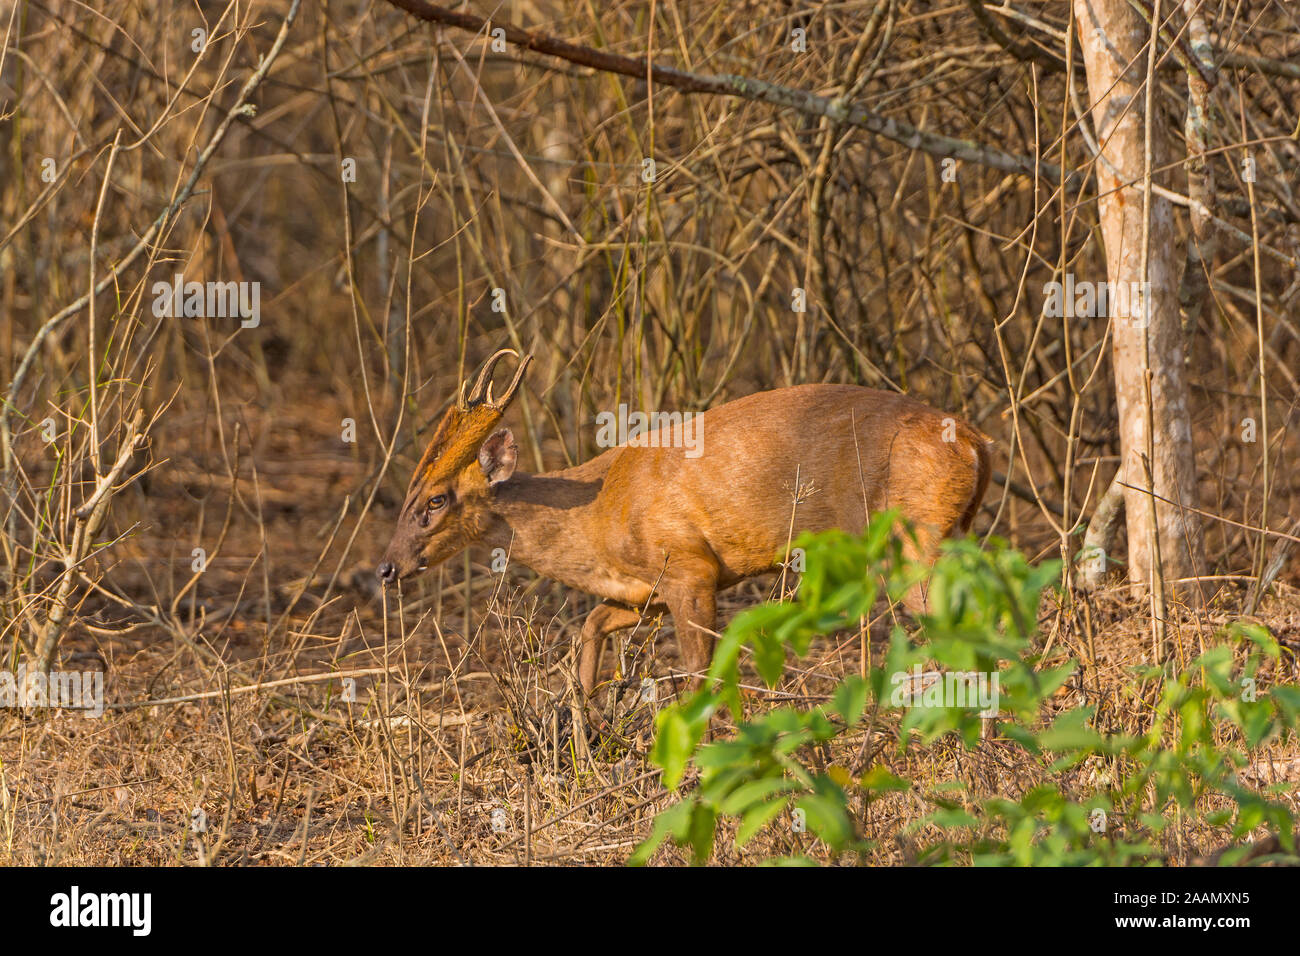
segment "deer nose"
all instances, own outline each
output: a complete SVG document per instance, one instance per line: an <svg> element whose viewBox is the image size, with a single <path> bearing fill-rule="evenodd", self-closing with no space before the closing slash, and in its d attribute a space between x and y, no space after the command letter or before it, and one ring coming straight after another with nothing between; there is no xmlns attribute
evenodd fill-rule
<svg viewBox="0 0 1300 956"><path fill-rule="evenodd" d="M376 573L380 580L384 584L389 584L394 583L397 579L397 569L393 563L385 561L378 566Z"/></svg>

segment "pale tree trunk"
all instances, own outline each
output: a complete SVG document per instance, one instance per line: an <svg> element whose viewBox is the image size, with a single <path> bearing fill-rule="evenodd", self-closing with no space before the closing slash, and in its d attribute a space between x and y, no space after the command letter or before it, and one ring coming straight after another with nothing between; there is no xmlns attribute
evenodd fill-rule
<svg viewBox="0 0 1300 956"><path fill-rule="evenodd" d="M1102 154L1096 165L1100 221L1111 291L1146 281L1145 309L1135 303L1127 316L1112 305L1113 361L1117 395L1128 548L1129 582L1152 587L1161 620L1166 596L1195 603L1201 590L1193 584L1171 582L1195 577L1204 565L1200 518L1191 510L1197 506L1193 449L1184 365L1185 345L1179 310L1179 274L1171 203L1144 189L1144 173L1167 165L1169 154L1166 130L1157 110L1150 122L1151 156L1147 158L1146 78L1150 27L1125 0L1074 0L1077 30L1087 74L1092 122ZM1159 185L1167 185L1165 174L1154 174Z"/></svg>

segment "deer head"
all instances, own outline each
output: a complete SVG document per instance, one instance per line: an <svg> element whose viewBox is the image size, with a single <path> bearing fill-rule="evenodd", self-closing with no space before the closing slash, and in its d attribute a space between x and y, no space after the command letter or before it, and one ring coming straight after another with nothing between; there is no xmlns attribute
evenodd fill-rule
<svg viewBox="0 0 1300 956"><path fill-rule="evenodd" d="M519 356L511 349L501 349L486 362L471 388L468 380L462 384L458 399L443 417L413 475L395 532L376 574L385 586L447 560L481 537L491 519L490 500L496 486L512 476L517 458L517 446L510 429L496 427L516 394L532 358L524 355L506 393L494 400L491 377L497 362L505 355Z"/></svg>

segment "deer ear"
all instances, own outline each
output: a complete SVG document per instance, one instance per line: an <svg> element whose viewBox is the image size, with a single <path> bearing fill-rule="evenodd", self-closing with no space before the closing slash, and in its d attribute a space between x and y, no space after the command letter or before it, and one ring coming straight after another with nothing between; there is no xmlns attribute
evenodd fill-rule
<svg viewBox="0 0 1300 956"><path fill-rule="evenodd" d="M495 486L507 480L514 472L517 460L518 448L512 432L506 427L495 432L486 439L479 452L478 461L490 487Z"/></svg>

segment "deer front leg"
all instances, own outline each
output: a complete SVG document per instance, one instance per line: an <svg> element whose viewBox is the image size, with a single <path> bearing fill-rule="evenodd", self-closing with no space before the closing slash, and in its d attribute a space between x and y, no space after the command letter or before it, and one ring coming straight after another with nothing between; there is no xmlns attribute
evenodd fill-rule
<svg viewBox="0 0 1300 956"><path fill-rule="evenodd" d="M674 618L684 669L689 674L688 685L692 690L700 687L711 662L714 650L716 623L716 602L715 579L711 577L704 581L697 581L691 586L684 586L666 595L666 601Z"/></svg>
<svg viewBox="0 0 1300 956"><path fill-rule="evenodd" d="M633 626L640 621L639 610L603 600L586 618L582 631L578 665L579 679L585 695L589 697L593 694L596 684L599 659L604 640L612 633Z"/></svg>

